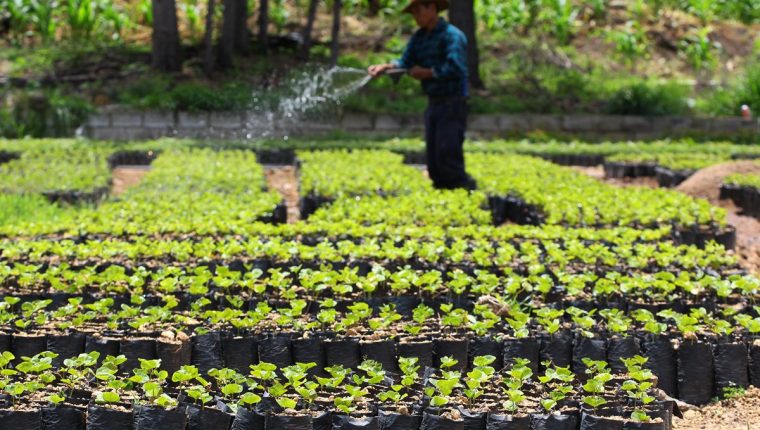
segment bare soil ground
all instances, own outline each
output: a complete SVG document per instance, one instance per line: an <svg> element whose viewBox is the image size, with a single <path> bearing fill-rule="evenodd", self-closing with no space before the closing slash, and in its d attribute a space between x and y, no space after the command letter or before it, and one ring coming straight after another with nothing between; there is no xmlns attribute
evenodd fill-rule
<svg viewBox="0 0 760 430"><path fill-rule="evenodd" d="M115 168L112 172L112 195L118 195L122 194L128 189L137 185L150 170L150 168L145 166L126 166Z"/></svg>
<svg viewBox="0 0 760 430"><path fill-rule="evenodd" d="M675 418L673 424L673 430L760 430L760 389L754 387L748 389L745 396L734 399L717 402L704 407L684 412L684 419Z"/></svg>
<svg viewBox="0 0 760 430"><path fill-rule="evenodd" d="M298 221L299 217L299 201L298 182L295 166L265 166L265 174L269 188L278 192L282 195L287 207L288 219L288 223L294 223Z"/></svg>
<svg viewBox="0 0 760 430"><path fill-rule="evenodd" d="M577 171L609 184L619 186L635 186L655 188L659 186L656 179L652 177L628 178L620 179L605 178L604 168L601 166L588 167L574 166L572 168Z"/></svg>

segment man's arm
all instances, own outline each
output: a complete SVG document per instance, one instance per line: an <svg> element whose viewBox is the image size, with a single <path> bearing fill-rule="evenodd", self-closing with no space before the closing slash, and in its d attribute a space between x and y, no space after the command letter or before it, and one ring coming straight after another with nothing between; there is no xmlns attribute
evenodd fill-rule
<svg viewBox="0 0 760 430"><path fill-rule="evenodd" d="M387 70L394 68L412 69L414 62L414 49L413 47L415 36L413 35L407 45L400 59L396 60L391 63L374 65L369 67L368 71L371 76L376 77L380 76Z"/></svg>

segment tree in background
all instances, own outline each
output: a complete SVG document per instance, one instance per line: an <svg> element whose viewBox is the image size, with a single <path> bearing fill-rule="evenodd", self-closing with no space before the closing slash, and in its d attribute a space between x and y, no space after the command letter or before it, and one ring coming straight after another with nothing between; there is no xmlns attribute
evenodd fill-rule
<svg viewBox="0 0 760 430"><path fill-rule="evenodd" d="M173 72L181 70L180 43L176 7L176 0L152 0L153 23L152 46L152 67L158 70L166 72Z"/></svg>
<svg viewBox="0 0 760 430"><path fill-rule="evenodd" d="M320 0L309 0L309 6L306 25L303 32L302 37L303 42L301 47L301 51L300 55L303 60L308 60L312 44L312 35L319 3Z"/></svg>
<svg viewBox="0 0 760 430"><path fill-rule="evenodd" d="M224 10L222 31L220 41L220 56L219 54L220 65L224 70L233 67L233 57L235 53L243 53L247 52L249 42L248 31L246 23L248 14L247 0L224 0Z"/></svg>
<svg viewBox="0 0 760 430"><path fill-rule="evenodd" d="M476 21L474 5L474 0L451 0L449 15L449 19L451 23L464 32L468 40L468 68L470 84L473 88L479 89L483 89L485 86L480 75L479 63L480 63L476 32Z"/></svg>
<svg viewBox="0 0 760 430"><path fill-rule="evenodd" d="M269 0L259 0L258 34L258 39L262 50L265 54L268 50L268 37L269 15Z"/></svg>
<svg viewBox="0 0 760 430"><path fill-rule="evenodd" d="M331 58L330 63L333 67L337 65L340 53L340 38L341 24L342 6L343 8L342 0L333 0L333 20L331 38Z"/></svg>
<svg viewBox="0 0 760 430"><path fill-rule="evenodd" d="M208 0L206 19L204 41L204 70L207 75L210 75L213 70L215 61L214 57L213 46L214 14L216 0Z"/></svg>

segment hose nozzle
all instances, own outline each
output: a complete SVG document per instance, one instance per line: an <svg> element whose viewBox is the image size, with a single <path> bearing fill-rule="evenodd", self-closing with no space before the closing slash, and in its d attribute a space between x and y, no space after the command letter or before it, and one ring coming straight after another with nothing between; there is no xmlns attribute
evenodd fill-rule
<svg viewBox="0 0 760 430"><path fill-rule="evenodd" d="M408 74L408 70L403 68L392 68L394 69L389 69L384 72L384 74L388 76L393 80L394 84L397 84L404 75Z"/></svg>

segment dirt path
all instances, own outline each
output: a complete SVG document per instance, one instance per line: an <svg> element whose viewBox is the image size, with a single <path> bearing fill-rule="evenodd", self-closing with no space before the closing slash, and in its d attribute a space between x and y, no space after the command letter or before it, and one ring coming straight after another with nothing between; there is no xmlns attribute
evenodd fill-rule
<svg viewBox="0 0 760 430"><path fill-rule="evenodd" d="M740 398L713 403L702 408L684 412L684 419L673 418L673 430L760 430L760 389L754 387L747 390L746 395Z"/></svg>
<svg viewBox="0 0 760 430"><path fill-rule="evenodd" d="M112 195L119 195L123 193L128 189L138 184L150 170L150 167L146 166L124 166L120 167L116 167L112 172Z"/></svg>
<svg viewBox="0 0 760 430"><path fill-rule="evenodd" d="M602 166L588 167L572 166L572 169L604 182L612 185L629 187L634 186L657 188L659 185L657 181L654 177L626 178L622 179L605 178L604 168Z"/></svg>
<svg viewBox="0 0 760 430"><path fill-rule="evenodd" d="M298 221L299 217L299 203L298 182L295 166L265 166L265 174L269 188L278 192L282 195L286 203L288 216L288 223L294 223Z"/></svg>

